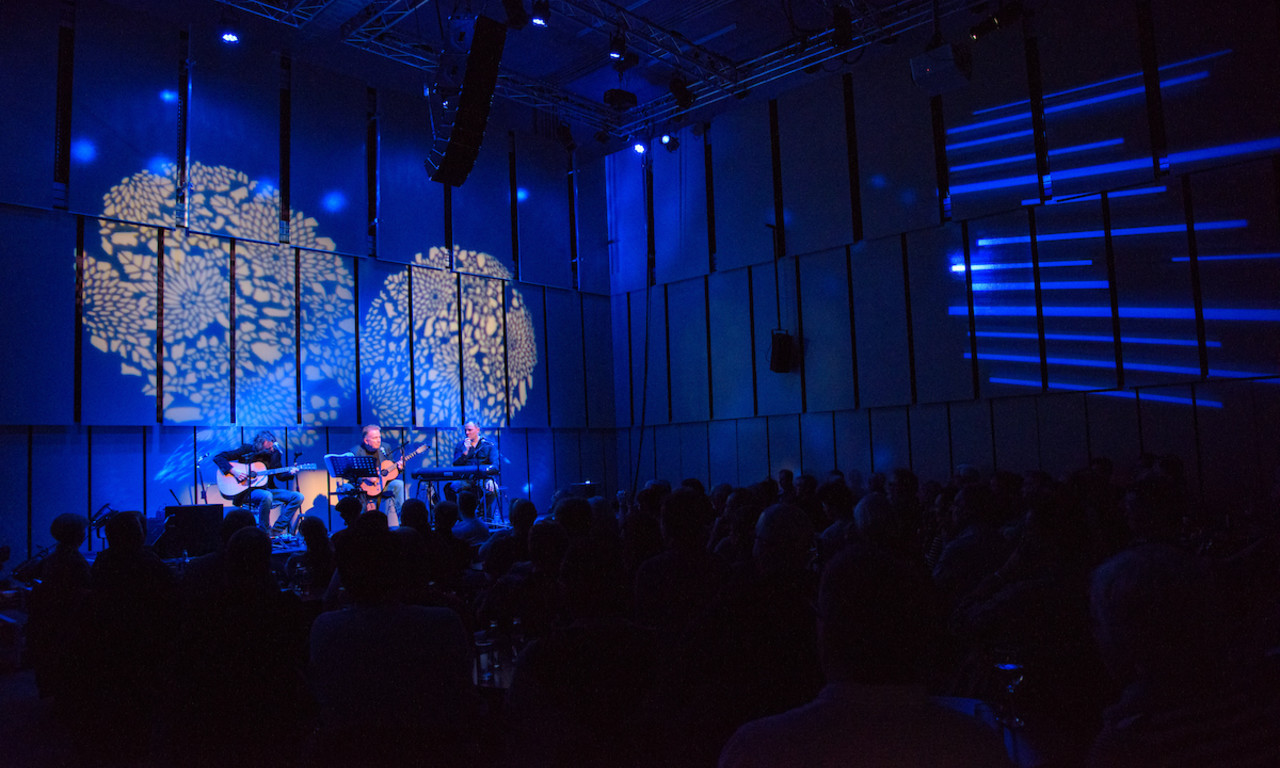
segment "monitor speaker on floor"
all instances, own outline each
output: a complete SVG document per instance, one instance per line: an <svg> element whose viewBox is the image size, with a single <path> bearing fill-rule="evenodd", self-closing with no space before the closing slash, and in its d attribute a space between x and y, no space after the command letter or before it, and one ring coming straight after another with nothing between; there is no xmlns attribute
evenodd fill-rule
<svg viewBox="0 0 1280 768"><path fill-rule="evenodd" d="M163 560L187 556L194 557L210 553L216 550L220 544L219 531L223 517L224 506L216 504L199 505L166 506L162 531L155 541L153 549Z"/></svg>

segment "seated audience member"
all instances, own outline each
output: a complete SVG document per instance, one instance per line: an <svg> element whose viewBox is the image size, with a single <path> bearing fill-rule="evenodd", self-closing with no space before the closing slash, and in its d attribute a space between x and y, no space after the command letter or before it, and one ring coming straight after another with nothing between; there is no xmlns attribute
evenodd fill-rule
<svg viewBox="0 0 1280 768"><path fill-rule="evenodd" d="M79 548L86 538L87 519L71 512L54 517L49 530L57 546L40 565L39 581L33 588L28 599L28 617L25 629L27 656L35 672L37 686L41 697L56 697L66 688L68 669L68 655L79 626L79 618L90 589L90 567Z"/></svg>
<svg viewBox="0 0 1280 768"><path fill-rule="evenodd" d="M516 563L528 560L528 535L537 518L536 506L529 499L517 499L511 506L509 516L511 527L495 531L480 548L478 558L485 563L485 571L491 574L495 580L505 574L510 567Z"/></svg>
<svg viewBox="0 0 1280 768"><path fill-rule="evenodd" d="M761 513L754 538L753 569L733 572L720 594L689 627L657 677L652 713L660 725L664 761L689 766L712 764L726 740L743 722L783 712L813 698L822 687L813 606L817 591L816 579L809 567L813 535L808 516L795 505L775 504Z"/></svg>
<svg viewBox="0 0 1280 768"><path fill-rule="evenodd" d="M285 574L287 583L299 590L300 594L322 593L329 583L335 570L335 565L331 544L323 521L316 517L306 516L298 524L298 533L303 540L305 547L304 552L293 555L285 562Z"/></svg>
<svg viewBox="0 0 1280 768"><path fill-rule="evenodd" d="M284 763L299 752L310 723L313 707L303 670L308 624L296 595L281 590L271 564L272 544L266 532L251 524L234 532L224 550L224 579L218 595L199 614L189 615L181 630L173 676L172 744L181 763L215 768L239 761L247 765L274 765ZM304 518L304 522L320 522L315 518Z"/></svg>
<svg viewBox="0 0 1280 768"><path fill-rule="evenodd" d="M827 525L818 536L817 543L819 556L822 562L828 562L843 548L854 525L854 503L852 494L842 480L834 479L825 482L818 488L817 497L822 505Z"/></svg>
<svg viewBox="0 0 1280 768"><path fill-rule="evenodd" d="M988 487L979 484L964 487L958 492L952 505L950 527L954 533L943 549L931 576L944 600L951 605L956 604L1003 564L1009 553L1009 546L996 527L995 510L991 492Z"/></svg>
<svg viewBox="0 0 1280 768"><path fill-rule="evenodd" d="M226 577L225 568L226 548L231 537L239 530L257 524L254 514L248 510L240 508L232 508L226 514L219 526L219 545L215 551L189 560L184 566L180 579L180 585L185 611L196 612L203 610L208 603L220 595Z"/></svg>
<svg viewBox="0 0 1280 768"><path fill-rule="evenodd" d="M435 526L435 542L427 541L430 550L431 578L445 589L456 589L462 587L467 577L469 568L474 558L476 548L454 535L454 529L459 520L459 511L457 503L449 501L441 501L434 506Z"/></svg>
<svg viewBox="0 0 1280 768"><path fill-rule="evenodd" d="M489 537L489 530L485 523L476 516L479 498L476 493L468 490L458 491L457 502L459 521L452 526L452 532L455 537L473 547L477 547Z"/></svg>
<svg viewBox="0 0 1280 768"><path fill-rule="evenodd" d="M714 545L713 552L733 569L751 568L756 524L764 507L755 493L746 488L733 490L726 501L724 513L715 525L715 531L724 531L724 535Z"/></svg>
<svg viewBox="0 0 1280 768"><path fill-rule="evenodd" d="M1124 686L1120 699L1103 713L1103 727L1093 746L1088 764L1093 768L1153 768L1157 766L1218 766L1275 765L1280 754L1280 688L1276 684L1275 661L1233 645L1235 632L1224 631L1221 603L1209 572L1194 557L1166 544L1146 544L1124 551L1095 569L1090 594L1094 631L1102 657L1113 677Z"/></svg>
<svg viewBox="0 0 1280 768"><path fill-rule="evenodd" d="M554 521L561 525L569 536L571 541L575 542L586 539L591 535L593 515L589 500L579 497L566 495L557 500L552 508L551 516Z"/></svg>
<svg viewBox="0 0 1280 768"><path fill-rule="evenodd" d="M460 617L450 609L401 604L396 598L399 556L390 530L362 517L335 550L337 569L352 601L351 608L321 614L312 625L310 640L310 677L319 709L320 726L314 755L316 764L338 766L397 765L409 760L416 764L457 765L469 752L468 720L472 716L471 643Z"/></svg>
<svg viewBox="0 0 1280 768"><path fill-rule="evenodd" d="M154 552L145 548L145 531L140 513L125 511L110 515L103 526L109 546L97 556L91 569L92 587L83 618L84 626L77 653L75 729L82 756L107 754L135 760L147 747L164 672L170 660L176 617L176 599L173 574Z"/></svg>
<svg viewBox="0 0 1280 768"><path fill-rule="evenodd" d="M627 607L625 576L615 543L577 542L563 558L560 581L572 622L529 644L519 656L507 701L511 725L506 744L510 764L529 767L606 766L617 768L648 765L640 727L640 715L657 651L652 634L625 619Z"/></svg>
<svg viewBox="0 0 1280 768"><path fill-rule="evenodd" d="M705 548L707 533L700 521L709 514L709 499L687 488L680 488L665 498L662 504L661 528L667 549L643 563L636 574L634 587L635 603L635 620L639 625L655 630L662 639L674 642L692 619L699 615L717 594L727 570L726 564Z"/></svg>
<svg viewBox="0 0 1280 768"><path fill-rule="evenodd" d="M559 584L560 565L570 545L570 539L561 524L545 519L531 527L529 538L529 561L516 564L490 588L481 601L476 615L483 626L495 621L502 628L510 626L515 619L520 619L526 635L531 638L544 636L561 623L565 613L563 597Z"/></svg>
<svg viewBox="0 0 1280 768"><path fill-rule="evenodd" d="M739 728L720 753L720 768L814 768L846 766L929 766L939 768L989 768L1008 764L998 733L979 722L932 702L920 681L923 645L931 633L922 618L928 615L928 583L894 557L863 544L855 542L826 567L818 599L819 648L826 685L814 701L789 711L750 722Z"/></svg>

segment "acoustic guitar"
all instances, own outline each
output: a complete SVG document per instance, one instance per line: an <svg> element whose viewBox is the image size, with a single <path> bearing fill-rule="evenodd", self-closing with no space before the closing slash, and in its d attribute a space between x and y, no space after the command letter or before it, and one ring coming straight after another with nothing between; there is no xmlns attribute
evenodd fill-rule
<svg viewBox="0 0 1280 768"><path fill-rule="evenodd" d="M230 462L231 472L226 474L218 474L216 481L217 487L224 498L231 498L247 489L260 487L264 485L271 476L307 470L317 469L314 463L268 470L263 462L254 462L250 464L245 464L237 462ZM247 475L246 480L242 482L237 479L236 475L241 473Z"/></svg>
<svg viewBox="0 0 1280 768"><path fill-rule="evenodd" d="M400 470L396 462L386 458L381 462L378 476L360 478L359 485L361 491L368 496L379 496L385 490L386 484L394 480L399 476ZM424 444L402 456L400 460L405 462L426 450L429 444Z"/></svg>

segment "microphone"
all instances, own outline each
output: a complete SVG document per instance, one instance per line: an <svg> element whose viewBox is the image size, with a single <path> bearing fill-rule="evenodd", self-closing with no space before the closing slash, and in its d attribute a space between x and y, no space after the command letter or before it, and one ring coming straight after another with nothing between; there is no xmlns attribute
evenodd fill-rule
<svg viewBox="0 0 1280 768"><path fill-rule="evenodd" d="M204 459L208 458L211 454L211 452L207 451L205 453L200 456L197 460L197 462L203 461Z"/></svg>

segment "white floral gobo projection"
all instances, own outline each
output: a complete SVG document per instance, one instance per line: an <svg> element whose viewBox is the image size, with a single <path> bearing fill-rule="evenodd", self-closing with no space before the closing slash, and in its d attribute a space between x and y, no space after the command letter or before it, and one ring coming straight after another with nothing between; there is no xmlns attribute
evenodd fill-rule
<svg viewBox="0 0 1280 768"><path fill-rule="evenodd" d="M487 425L503 424L506 416L506 380L510 380L510 406L513 414L528 401L537 360L532 320L519 290L511 289L504 312L504 291L511 276L507 267L483 252L454 249L455 269L462 274L462 371L459 366L458 276L438 267L449 262L447 249L433 248L426 254L416 253L414 263L425 268L412 270L415 373L420 425L456 425L462 395L466 400L466 418ZM364 385L374 411L383 422L402 423L409 420L408 387L408 318L402 308L408 305L408 284L403 271L390 276L364 318L369 337L392 339L389 345L361 351L367 369L374 371Z"/></svg>
<svg viewBox="0 0 1280 768"><path fill-rule="evenodd" d="M294 210L291 214L289 247L243 241L274 242L278 232L279 191L228 167L191 164L189 231L166 233L164 317L164 416L174 423L211 423L227 418L230 374L229 329L236 322L237 424L282 425L296 422L295 338L302 339L303 426L333 424L356 393L354 282L349 259L336 255L334 241L318 233L318 221ZM482 252L456 250L455 266L463 274L462 369L459 373L457 275L447 270L448 251L435 249L415 256L413 278L416 373L420 424L454 424L464 380L468 418L487 424L502 424L506 414L505 381L510 380L510 406L513 413L527 402L537 358L532 322L518 290L511 289L504 313L503 293L511 276L505 266ZM112 187L104 197L100 254L87 254L82 315L90 344L102 353L120 358L122 375L139 378L142 395L156 395L156 227L169 224L175 197L175 168L169 164L162 175L142 170ZM388 276L362 319L366 376L362 383L373 413L365 416L390 425L408 423L408 294L405 269ZM229 316L227 238L237 238L235 318ZM299 264L300 328L295 329L293 245L302 248Z"/></svg>

